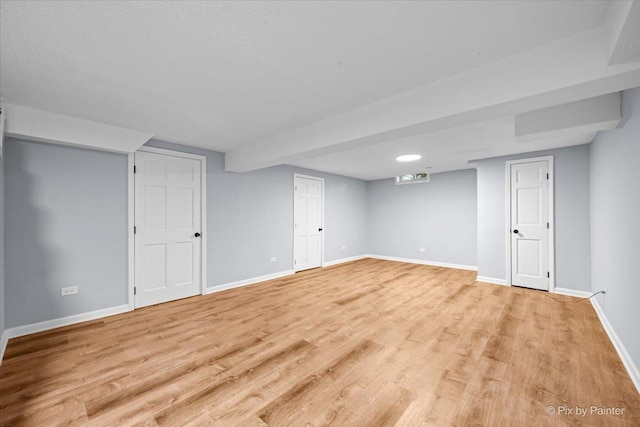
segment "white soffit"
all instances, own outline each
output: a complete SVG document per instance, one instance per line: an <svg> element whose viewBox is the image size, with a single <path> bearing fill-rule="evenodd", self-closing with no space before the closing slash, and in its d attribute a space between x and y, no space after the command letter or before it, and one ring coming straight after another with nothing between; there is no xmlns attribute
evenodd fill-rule
<svg viewBox="0 0 640 427"><path fill-rule="evenodd" d="M640 60L640 1L626 0L618 0L611 3L605 26L609 34L610 51L609 54L609 65L624 63L635 62Z"/></svg>
<svg viewBox="0 0 640 427"><path fill-rule="evenodd" d="M100 123L15 105L3 104L3 115L6 110L6 119L5 134L10 137L85 147L108 151L124 153L133 153L150 139L154 134L121 128Z"/></svg>
<svg viewBox="0 0 640 427"><path fill-rule="evenodd" d="M621 119L621 101L620 92L573 102L521 114L515 116L515 136L519 142L524 142L581 133L586 134L615 128Z"/></svg>

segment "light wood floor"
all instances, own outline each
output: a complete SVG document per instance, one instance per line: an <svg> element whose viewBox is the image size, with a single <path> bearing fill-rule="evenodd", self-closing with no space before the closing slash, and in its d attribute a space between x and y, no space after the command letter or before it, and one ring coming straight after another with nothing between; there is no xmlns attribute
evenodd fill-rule
<svg viewBox="0 0 640 427"><path fill-rule="evenodd" d="M11 340L0 368L0 425L153 425L170 426L211 424L224 426L293 425L383 426L456 425L526 426L541 425L640 425L640 398L589 303L569 297L475 282L475 272L367 259L339 266L308 271L279 280L141 309L133 312ZM622 416L589 414L591 406L625 408ZM574 415L547 415L547 408L563 404L574 409ZM584 417L575 414L576 405L589 409Z"/></svg>

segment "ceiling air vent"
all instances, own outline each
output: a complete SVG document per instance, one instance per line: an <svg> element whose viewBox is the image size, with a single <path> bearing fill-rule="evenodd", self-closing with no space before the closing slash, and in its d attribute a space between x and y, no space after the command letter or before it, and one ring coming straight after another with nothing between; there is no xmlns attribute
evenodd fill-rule
<svg viewBox="0 0 640 427"><path fill-rule="evenodd" d="M430 175L427 173L415 173L417 174L412 174L396 176L395 181L396 185L410 184L419 183L430 182Z"/></svg>

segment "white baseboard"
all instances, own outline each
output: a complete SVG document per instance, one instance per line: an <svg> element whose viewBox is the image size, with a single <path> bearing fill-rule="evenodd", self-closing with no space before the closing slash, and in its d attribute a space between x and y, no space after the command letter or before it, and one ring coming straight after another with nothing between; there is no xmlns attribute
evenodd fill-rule
<svg viewBox="0 0 640 427"><path fill-rule="evenodd" d="M631 357L628 353L623 343L618 336L609 322L604 312L596 299L592 297L591 302L602 324L604 329L622 361L630 377L638 392L640 393L640 372Z"/></svg>
<svg viewBox="0 0 640 427"><path fill-rule="evenodd" d="M349 262L355 261L367 258L369 256L367 255L360 255L356 256L330 261L324 263L323 267L327 267L336 265Z"/></svg>
<svg viewBox="0 0 640 427"><path fill-rule="evenodd" d="M484 276L477 276L476 281L486 283L494 284L498 285L509 286L507 283L506 279L501 279Z"/></svg>
<svg viewBox="0 0 640 427"><path fill-rule="evenodd" d="M4 332L9 332L9 338L14 338L39 332L88 321L123 313L130 311L128 304L97 310L90 312L78 314L56 319L10 328Z"/></svg>
<svg viewBox="0 0 640 427"><path fill-rule="evenodd" d="M285 271L256 277L233 282L206 288L205 290L205 294L209 294L226 290L254 284L283 277L288 276L294 274L294 270L287 270Z"/></svg>
<svg viewBox="0 0 640 427"><path fill-rule="evenodd" d="M409 263L432 266L459 269L466 270L477 271L477 266L464 265L432 261L404 258L387 256L370 254L363 257L399 262Z"/></svg>
<svg viewBox="0 0 640 427"><path fill-rule="evenodd" d="M591 296L590 292L576 290L565 288L554 288L553 293L564 295L577 297L584 298Z"/></svg>
<svg viewBox="0 0 640 427"><path fill-rule="evenodd" d="M2 340L0 350L0 364L4 353L5 349L9 339L23 336L48 330L79 323L87 321L94 320L130 311L129 304L117 306L93 311L40 322L11 328L6 329L2 335Z"/></svg>
<svg viewBox="0 0 640 427"><path fill-rule="evenodd" d="M0 365L1 365L7 345L8 344L9 336L8 330L5 330L2 334L0 338Z"/></svg>

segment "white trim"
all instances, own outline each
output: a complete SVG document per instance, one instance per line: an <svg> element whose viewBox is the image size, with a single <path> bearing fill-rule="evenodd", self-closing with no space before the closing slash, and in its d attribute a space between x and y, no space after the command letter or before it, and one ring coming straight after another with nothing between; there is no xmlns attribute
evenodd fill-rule
<svg viewBox="0 0 640 427"><path fill-rule="evenodd" d="M10 338L9 334L9 330L5 330L2 334L0 338L0 364L1 366L2 362L7 345Z"/></svg>
<svg viewBox="0 0 640 427"><path fill-rule="evenodd" d="M512 164L528 163L540 161L547 161L549 177L548 184L548 220L549 224L548 237L548 269L549 273L548 292L554 292L555 286L555 236L554 177L555 173L554 166L554 155L505 161L506 178L505 183L506 190L505 194L506 216L506 238L507 258L506 262L507 268L507 274L506 285L512 286L511 267L511 199L511 177L510 173Z"/></svg>
<svg viewBox="0 0 640 427"><path fill-rule="evenodd" d="M10 328L5 331L9 339L49 330L61 327L98 319L124 313L130 311L128 303L120 306L111 307L64 317L40 322L16 327Z"/></svg>
<svg viewBox="0 0 640 427"><path fill-rule="evenodd" d="M595 298L591 298L591 302L600 321L604 329L617 352L630 377L638 392L640 393L640 372L631 357L628 353L624 345L609 322L604 312Z"/></svg>
<svg viewBox="0 0 640 427"><path fill-rule="evenodd" d="M207 227L207 188L206 184L207 180L207 167L206 156L201 156L201 233L202 237L201 256L201 283L202 287L201 294L204 296L207 285L207 271L208 273L207 264L208 260L207 249L209 238Z"/></svg>
<svg viewBox="0 0 640 427"><path fill-rule="evenodd" d="M170 156L190 159L199 160L206 159L206 156L198 154L195 154L178 151L168 149L160 148L149 146L142 146L136 151L142 151L150 153L161 154Z"/></svg>
<svg viewBox="0 0 640 427"><path fill-rule="evenodd" d="M128 287L127 296L129 309L131 310L135 309L134 285L135 279L135 237L134 233L135 217L135 178L133 172L135 161L135 153L128 154L127 199L128 206L127 207L127 244L128 258L127 279Z"/></svg>
<svg viewBox="0 0 640 427"><path fill-rule="evenodd" d="M325 182L324 178L308 175L297 173L293 173L293 211L294 209L293 215L292 240L293 247L292 262L292 269L294 272L299 271L305 271L303 270L296 270L295 257L295 194L296 178L302 178L321 181L321 226L323 230L321 233L321 261L320 268L325 266L325 225Z"/></svg>
<svg viewBox="0 0 640 427"><path fill-rule="evenodd" d="M229 283L224 284L206 288L205 294L209 294L240 287L246 286L263 282L295 274L294 270L287 270L281 272L260 276Z"/></svg>
<svg viewBox="0 0 640 427"><path fill-rule="evenodd" d="M201 250L201 276L200 295L206 294L207 286L207 246L209 239L207 231L207 197L206 180L207 176L206 161L206 156L202 155L146 146L142 146L138 151L165 155L182 158L197 160L201 161L201 235L203 236ZM135 216L135 177L133 171L133 164L131 164L128 170L129 182L131 192L128 200L129 206L129 220L131 221L130 234L129 238L131 239L130 245L129 266L129 287L128 292L130 309L135 309L135 298L134 294L135 280L135 239L133 235L133 227ZM134 160L135 152L129 156Z"/></svg>
<svg viewBox="0 0 640 427"><path fill-rule="evenodd" d="M477 266L463 265L457 264L423 260L414 259L406 258L377 255L370 254L365 257L371 258L390 261L416 264L440 267L459 269L466 270L477 271Z"/></svg>
<svg viewBox="0 0 640 427"><path fill-rule="evenodd" d="M349 257L335 260L326 262L323 267L327 267L341 264L345 263L364 259L370 256L366 255L359 255L357 256Z"/></svg>
<svg viewBox="0 0 640 427"><path fill-rule="evenodd" d="M486 283L494 284L496 285L509 286L506 279L501 279L484 276L477 276L475 281Z"/></svg>
<svg viewBox="0 0 640 427"><path fill-rule="evenodd" d="M593 295L589 292L585 291L576 290L565 288L554 288L553 293L570 296L582 298L587 298Z"/></svg>

